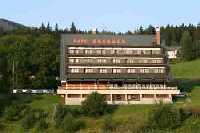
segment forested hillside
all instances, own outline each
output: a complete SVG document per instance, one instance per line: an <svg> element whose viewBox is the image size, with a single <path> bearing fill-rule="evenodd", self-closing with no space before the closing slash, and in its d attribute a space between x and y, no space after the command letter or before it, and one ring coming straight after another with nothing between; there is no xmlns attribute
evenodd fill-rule
<svg viewBox="0 0 200 133"><path fill-rule="evenodd" d="M64 33L69 34L75 34L79 33L84 34L91 34L91 31L84 31L77 29L74 23L67 29L60 29L57 23L53 29L49 22L46 26L42 23L41 27L35 28L29 28L23 27L7 32L0 31L0 87L1 91L8 92L13 88L19 89L28 88L40 89L38 88L56 89L59 82L59 54L60 34ZM171 46L182 46L181 53L181 61L188 60L192 60L198 58L200 55L200 25L185 25L183 24L179 26L172 26L168 25L165 27L161 27L161 36L166 40L166 45ZM96 30L97 34L155 34L155 28L151 25L146 28L141 27L133 33L129 31L125 33L118 33L107 31L100 31Z"/></svg>

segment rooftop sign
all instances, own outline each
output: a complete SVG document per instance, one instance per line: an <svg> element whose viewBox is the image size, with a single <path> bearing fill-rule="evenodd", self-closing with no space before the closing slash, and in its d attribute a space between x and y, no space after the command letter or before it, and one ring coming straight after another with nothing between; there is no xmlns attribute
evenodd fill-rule
<svg viewBox="0 0 200 133"><path fill-rule="evenodd" d="M124 39L118 38L104 39L90 39L92 40L81 38L73 38L73 43L76 44L126 44L126 41Z"/></svg>

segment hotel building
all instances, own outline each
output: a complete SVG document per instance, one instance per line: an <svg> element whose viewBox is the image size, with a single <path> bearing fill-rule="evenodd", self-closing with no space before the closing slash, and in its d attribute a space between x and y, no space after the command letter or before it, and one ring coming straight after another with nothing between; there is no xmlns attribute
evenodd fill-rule
<svg viewBox="0 0 200 133"><path fill-rule="evenodd" d="M180 93L176 86L171 83L168 60L164 50L161 46L160 32L159 28L156 28L156 35L121 35L81 34L63 34L61 37L61 59L60 70L61 86L58 87L57 94L61 95L65 100L65 104L72 105L79 105L91 92L97 92L103 95L108 104L152 104L161 101L165 103L172 103L172 97Z"/></svg>

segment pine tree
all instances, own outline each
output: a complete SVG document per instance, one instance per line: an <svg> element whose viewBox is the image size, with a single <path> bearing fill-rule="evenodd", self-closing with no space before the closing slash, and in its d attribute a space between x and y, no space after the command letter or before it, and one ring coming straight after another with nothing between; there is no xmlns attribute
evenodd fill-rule
<svg viewBox="0 0 200 133"><path fill-rule="evenodd" d="M180 43L181 47L183 61L184 60L188 61L194 59L193 46L192 39L188 31L185 31L182 36Z"/></svg>
<svg viewBox="0 0 200 133"><path fill-rule="evenodd" d="M144 34L144 30L142 26L140 26L139 30L139 34Z"/></svg>
<svg viewBox="0 0 200 133"><path fill-rule="evenodd" d="M40 29L41 31L45 31L46 28L43 22L42 23Z"/></svg>
<svg viewBox="0 0 200 133"><path fill-rule="evenodd" d="M75 25L74 22L72 22L70 30L70 32L75 34L76 32L77 34L77 30Z"/></svg>
<svg viewBox="0 0 200 133"><path fill-rule="evenodd" d="M47 31L52 31L52 29L49 22L48 21L47 27Z"/></svg>
<svg viewBox="0 0 200 133"><path fill-rule="evenodd" d="M58 32L59 31L57 22L55 26L55 31Z"/></svg>

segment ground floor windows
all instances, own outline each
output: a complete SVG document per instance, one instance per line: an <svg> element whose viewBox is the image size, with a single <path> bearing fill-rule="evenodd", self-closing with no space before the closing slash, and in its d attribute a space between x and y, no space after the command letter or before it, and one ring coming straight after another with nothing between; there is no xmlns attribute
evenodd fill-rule
<svg viewBox="0 0 200 133"><path fill-rule="evenodd" d="M130 101L139 101L140 99L140 94L128 94L127 96L127 100Z"/></svg>
<svg viewBox="0 0 200 133"><path fill-rule="evenodd" d="M170 100L171 98L171 94L102 94L102 97L103 95L105 101L125 101L130 102L146 100L148 99L149 100L155 100L166 99ZM87 98L89 94L66 94L66 97L69 99L83 99Z"/></svg>
<svg viewBox="0 0 200 133"><path fill-rule="evenodd" d="M81 94L68 94L67 97L70 98L81 98Z"/></svg>
<svg viewBox="0 0 200 133"><path fill-rule="evenodd" d="M156 94L156 98L168 98L170 96L167 94Z"/></svg>
<svg viewBox="0 0 200 133"><path fill-rule="evenodd" d="M142 98L154 98L154 94L142 94Z"/></svg>
<svg viewBox="0 0 200 133"><path fill-rule="evenodd" d="M112 96L112 100L115 101L125 101L125 95L121 94L113 94Z"/></svg>

